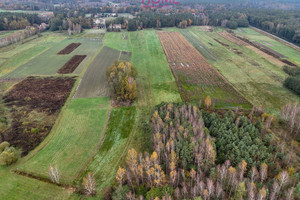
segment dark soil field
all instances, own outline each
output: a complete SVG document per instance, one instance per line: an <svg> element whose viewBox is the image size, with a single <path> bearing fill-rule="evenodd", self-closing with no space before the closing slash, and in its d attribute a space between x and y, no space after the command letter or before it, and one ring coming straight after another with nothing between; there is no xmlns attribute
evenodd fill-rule
<svg viewBox="0 0 300 200"><path fill-rule="evenodd" d="M22 156L26 155L40 143L47 135L51 129L59 112L59 111L64 104L75 82L75 77L62 78L46 77L48 78L33 77L29 77L14 86L3 98L5 105L10 109L11 121L7 129L4 133L0 133L0 141L7 141L17 147L22 149Z"/></svg>
<svg viewBox="0 0 300 200"><path fill-rule="evenodd" d="M82 44L80 43L72 43L70 44L58 53L60 55L65 55L70 53Z"/></svg>
<svg viewBox="0 0 300 200"><path fill-rule="evenodd" d="M85 59L86 55L76 55L72 57L64 66L59 69L57 73L61 74L65 74L72 73L84 59Z"/></svg>

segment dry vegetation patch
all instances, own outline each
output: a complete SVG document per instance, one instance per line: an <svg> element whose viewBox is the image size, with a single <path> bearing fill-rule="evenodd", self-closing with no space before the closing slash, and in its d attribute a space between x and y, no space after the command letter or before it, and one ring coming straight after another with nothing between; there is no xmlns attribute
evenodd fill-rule
<svg viewBox="0 0 300 200"><path fill-rule="evenodd" d="M72 57L64 66L59 69L57 73L61 74L65 74L72 73L84 59L85 59L86 55L76 55Z"/></svg>
<svg viewBox="0 0 300 200"><path fill-rule="evenodd" d="M0 134L0 141L7 141L13 145L22 149L22 155L26 155L31 150L35 148L46 136L49 132L55 121L59 111L65 102L75 82L75 77L59 78L49 77L45 78L35 77L29 77L14 86L3 98L5 105L10 108L11 122L6 130Z"/></svg>
<svg viewBox="0 0 300 200"><path fill-rule="evenodd" d="M247 45L247 43L237 38L230 33L226 32L219 32L218 34L222 37L229 41L238 45L245 46Z"/></svg>
<svg viewBox="0 0 300 200"><path fill-rule="evenodd" d="M72 43L70 44L58 53L60 55L64 55L69 54L73 51L82 44L80 43Z"/></svg>

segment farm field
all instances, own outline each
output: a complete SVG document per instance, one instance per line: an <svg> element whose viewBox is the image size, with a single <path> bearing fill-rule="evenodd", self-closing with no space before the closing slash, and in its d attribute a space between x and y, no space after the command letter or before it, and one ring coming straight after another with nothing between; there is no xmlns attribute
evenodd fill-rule
<svg viewBox="0 0 300 200"><path fill-rule="evenodd" d="M60 109L64 104L70 93L75 81L75 79L71 77L65 78L59 78L49 77L45 78L33 77L27 77L27 78L15 85L7 92L3 98L6 107L10 108L11 121L10 124L5 132L0 135L7 141L14 146L22 149L22 155L25 156L41 142L46 137L54 123Z"/></svg>
<svg viewBox="0 0 300 200"><path fill-rule="evenodd" d="M99 150L88 167L86 168L86 172L92 171L95 175L95 177L99 182L97 189L99 194L101 194L101 190L110 185L115 178L115 174L119 166L123 160L122 159L128 144L129 138L135 124L136 116L136 107L124 107L122 108L113 108L111 112L110 119L104 140Z"/></svg>
<svg viewBox="0 0 300 200"><path fill-rule="evenodd" d="M186 30L179 30L194 46L197 45L197 40L201 41L214 55L218 57L218 60L212 61L207 58L210 64L222 74L233 86L240 93L251 103L256 106L262 105L268 113L277 114L282 106L289 102L294 102L300 100L297 96L283 86L282 84L287 75L282 69L281 67L271 62L264 57L258 54L245 46L233 43L221 36L216 32L207 32L203 31L198 27L193 27ZM190 32L189 36L184 32ZM198 40L189 38L192 36ZM219 29L218 32L223 30Z"/></svg>
<svg viewBox="0 0 300 200"><path fill-rule="evenodd" d="M48 178L48 168L50 164L58 164L62 177L62 182L65 183L71 184L76 178L97 149L105 130L105 125L107 120L110 101L106 96L102 98L73 99L66 108L63 113L58 122L52 130L49 136L45 139L43 143L28 155L24 164L19 167L19 170L35 175Z"/></svg>
<svg viewBox="0 0 300 200"><path fill-rule="evenodd" d="M56 41L52 47L33 59L13 71L5 76L3 78L23 78L29 75L55 75L58 69L60 69L72 56L77 55L87 55L87 57L77 68L72 74L80 74L85 65L89 62L96 52L100 49L101 45L101 40L97 39L91 39L71 38L67 38L61 41ZM73 42L81 42L82 44L76 49L71 53L67 55L57 55L57 53Z"/></svg>
<svg viewBox="0 0 300 200"><path fill-rule="evenodd" d="M132 63L137 67L138 73L138 82L137 86L139 92L136 105L130 107L112 108L108 128L103 143L95 157L86 169L86 172L93 171L99 180L101 180L97 186L98 194L95 199L101 197L101 191L111 184L115 178L115 172L123 161L125 153L131 148L144 149L150 144L150 134L145 137L145 127L140 124L147 123L152 111L152 107L163 101L181 101L179 93L176 86L175 80L172 74L155 31L148 30L137 33L128 33L128 40L123 37L120 33L107 33L103 42L113 48L120 50L130 50ZM74 194L71 199L81 199L78 195ZM119 41L124 44L122 47L117 43L111 41ZM82 176L77 180L80 185ZM155 70L159 70L161 73L155 73ZM140 40L135 39L139 37ZM145 66L152 66L148 68ZM146 97L141 95L147 95Z"/></svg>
<svg viewBox="0 0 300 200"><path fill-rule="evenodd" d="M177 80L180 91L183 99L188 102L198 103L201 99L203 102L207 95L211 97L215 103L216 107L238 106L249 108L250 106L246 99L237 92L229 84L202 56L179 32L157 32L159 36L170 66Z"/></svg>
<svg viewBox="0 0 300 200"><path fill-rule="evenodd" d="M132 48L132 63L137 67L138 75L137 82L138 92L139 90L137 103L141 106L153 106L158 104L163 101L168 102L175 102L182 101L176 84L175 79L169 67L158 37L155 30L146 30L146 31L132 32L129 36Z"/></svg>
<svg viewBox="0 0 300 200"><path fill-rule="evenodd" d="M0 65L0 77L2 77L7 74L24 64L35 57L41 54L48 49L52 47L58 43L65 38L62 34L53 33L47 32L43 33L42 32L42 37L38 37L33 39L32 38L28 38L24 44L16 43L0 49L0 60L1 58L2 62Z"/></svg>
<svg viewBox="0 0 300 200"><path fill-rule="evenodd" d="M300 60L299 51L296 50L280 42L254 30L250 28L240 28L234 32L239 35L244 36L252 41L256 42L269 48L281 54L286 57L293 62L298 63L296 64L300 65Z"/></svg>
<svg viewBox="0 0 300 200"><path fill-rule="evenodd" d="M79 86L75 94L76 99L77 98L96 97L103 96L108 96L108 93L106 85L106 70L114 61L119 59L121 55L121 52L111 48L104 46L103 48L90 65L85 73L82 78Z"/></svg>

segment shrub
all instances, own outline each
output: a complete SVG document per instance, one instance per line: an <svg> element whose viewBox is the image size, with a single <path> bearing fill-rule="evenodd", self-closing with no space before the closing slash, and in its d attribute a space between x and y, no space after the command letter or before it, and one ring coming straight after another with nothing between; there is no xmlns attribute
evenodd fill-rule
<svg viewBox="0 0 300 200"><path fill-rule="evenodd" d="M121 186L117 187L117 188L113 194L112 197L113 200L126 200L126 195L130 190L128 186Z"/></svg>
<svg viewBox="0 0 300 200"><path fill-rule="evenodd" d="M18 154L15 148L13 147L7 147L0 155L0 165L10 165L14 163L18 160Z"/></svg>
<svg viewBox="0 0 300 200"><path fill-rule="evenodd" d="M283 71L286 73L291 76L295 76L300 75L300 68L298 67L293 67L285 65L284 67L283 65Z"/></svg>
<svg viewBox="0 0 300 200"><path fill-rule="evenodd" d="M289 77L285 80L284 85L288 88L293 91L297 94L300 95L300 74L299 76L295 76Z"/></svg>
<svg viewBox="0 0 300 200"><path fill-rule="evenodd" d="M0 146L0 153L2 153L6 148L10 146L11 145L7 142L5 141L1 143Z"/></svg>

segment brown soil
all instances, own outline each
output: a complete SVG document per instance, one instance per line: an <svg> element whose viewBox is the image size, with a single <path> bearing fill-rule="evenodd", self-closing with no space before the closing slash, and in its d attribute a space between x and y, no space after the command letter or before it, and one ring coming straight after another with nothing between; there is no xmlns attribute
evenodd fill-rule
<svg viewBox="0 0 300 200"><path fill-rule="evenodd" d="M65 55L70 53L74 50L79 46L82 44L80 43L72 43L70 44L58 53L60 55Z"/></svg>
<svg viewBox="0 0 300 200"><path fill-rule="evenodd" d="M225 32L218 32L219 35L225 39L230 41L231 42L241 46L244 46L248 44L243 41L237 38L233 35L231 33Z"/></svg>
<svg viewBox="0 0 300 200"><path fill-rule="evenodd" d="M57 73L61 74L65 74L72 73L84 59L85 59L86 55L77 55L73 56L67 63L66 62L64 66L59 69Z"/></svg>
<svg viewBox="0 0 300 200"><path fill-rule="evenodd" d="M48 78L33 77L29 77L14 86L3 98L4 102L9 109L10 107L11 121L7 130L0 134L0 142L7 141L18 148L22 148L22 156L27 155L29 151L33 150L47 135L51 129L58 115L59 111L65 102L75 82L75 77L62 78L46 77Z"/></svg>

